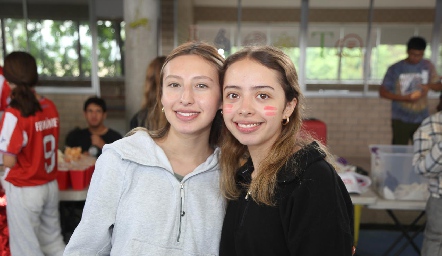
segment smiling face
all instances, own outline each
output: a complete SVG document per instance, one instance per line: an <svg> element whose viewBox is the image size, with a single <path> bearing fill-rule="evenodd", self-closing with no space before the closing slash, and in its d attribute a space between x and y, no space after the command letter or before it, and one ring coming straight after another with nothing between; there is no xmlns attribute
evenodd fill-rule
<svg viewBox="0 0 442 256"><path fill-rule="evenodd" d="M202 58L196 55L184 55L175 58L169 61L164 68L163 75L162 95L161 100L164 110L167 119L171 125L170 132L175 133L199 136L203 134L209 135L211 126L216 113L221 105L221 96L218 72L214 65Z"/></svg>
<svg viewBox="0 0 442 256"><path fill-rule="evenodd" d="M287 103L284 91L279 81L277 71L270 69L256 61L246 58L229 65L224 77L223 94L223 116L226 126L236 139L242 144L248 146L249 151L256 149L270 149L281 133L282 124L282 120L290 116L296 106L297 100L295 99Z"/></svg>

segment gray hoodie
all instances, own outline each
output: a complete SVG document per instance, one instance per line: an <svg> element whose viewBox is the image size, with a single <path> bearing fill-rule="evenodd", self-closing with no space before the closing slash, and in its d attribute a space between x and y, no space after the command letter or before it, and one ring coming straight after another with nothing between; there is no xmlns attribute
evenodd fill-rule
<svg viewBox="0 0 442 256"><path fill-rule="evenodd" d="M220 192L219 184L218 147L210 157L180 182L175 177L168 159L163 151L151 138L145 131L139 131L131 136L126 137L104 147L102 155L98 158L88 194L81 221L71 238L63 255L150 255L155 256L218 255L220 237L225 209L225 201Z"/></svg>

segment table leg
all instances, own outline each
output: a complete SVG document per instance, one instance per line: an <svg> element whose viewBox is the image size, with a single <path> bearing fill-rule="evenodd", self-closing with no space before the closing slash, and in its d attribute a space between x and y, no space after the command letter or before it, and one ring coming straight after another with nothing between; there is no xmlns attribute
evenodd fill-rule
<svg viewBox="0 0 442 256"><path fill-rule="evenodd" d="M425 229L425 227L426 223L424 223L424 225L420 228L418 229L420 230L415 231L411 237L414 241L414 238L421 232ZM402 253L408 245L406 242L405 244L403 244L401 248L399 250L395 255L396 256L400 255L400 253ZM418 255L420 255L420 252L418 252Z"/></svg>
<svg viewBox="0 0 442 256"><path fill-rule="evenodd" d="M354 205L354 246L356 246L358 242L359 236L360 222L362 207L362 205Z"/></svg>
<svg viewBox="0 0 442 256"><path fill-rule="evenodd" d="M403 226L396 217L392 211L393 210L387 210L387 212L391 218L392 218L395 223L396 226L400 228L402 235L398 237L395 241L388 249L383 255L389 255L389 252L393 250L393 249L402 239L404 237L407 239L417 253L420 254L420 250L414 242L412 238L408 235L408 230L405 230ZM422 218L425 213L424 211L419 214L419 216L408 226L410 227L415 226L420 219Z"/></svg>

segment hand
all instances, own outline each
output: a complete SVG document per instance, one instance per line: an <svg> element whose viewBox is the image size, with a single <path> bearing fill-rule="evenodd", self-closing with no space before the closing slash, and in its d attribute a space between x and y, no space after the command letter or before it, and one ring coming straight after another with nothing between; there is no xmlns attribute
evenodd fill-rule
<svg viewBox="0 0 442 256"><path fill-rule="evenodd" d="M101 149L102 149L105 144L104 140L98 135L94 134L92 136L91 134L91 139L92 145L94 145Z"/></svg>
<svg viewBox="0 0 442 256"><path fill-rule="evenodd" d="M416 102L418 100L422 97L422 92L419 90L413 92L412 93L407 95L408 97L408 101L412 102Z"/></svg>

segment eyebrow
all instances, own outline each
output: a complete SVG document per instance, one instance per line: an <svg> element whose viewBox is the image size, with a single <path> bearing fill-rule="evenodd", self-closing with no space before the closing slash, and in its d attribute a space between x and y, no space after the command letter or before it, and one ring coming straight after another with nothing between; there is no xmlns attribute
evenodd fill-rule
<svg viewBox="0 0 442 256"><path fill-rule="evenodd" d="M207 76L201 75L202 76L198 76L192 77L192 80L206 79L212 81L213 81L213 79ZM181 76L173 75L169 75L167 76L163 79L168 79L173 78L178 79L182 79L182 77Z"/></svg>
<svg viewBox="0 0 442 256"><path fill-rule="evenodd" d="M259 85L257 86L253 86L252 88L253 90L268 89L274 90L274 88L270 86L266 85ZM226 85L223 90L230 89L240 89L240 86L234 85Z"/></svg>

